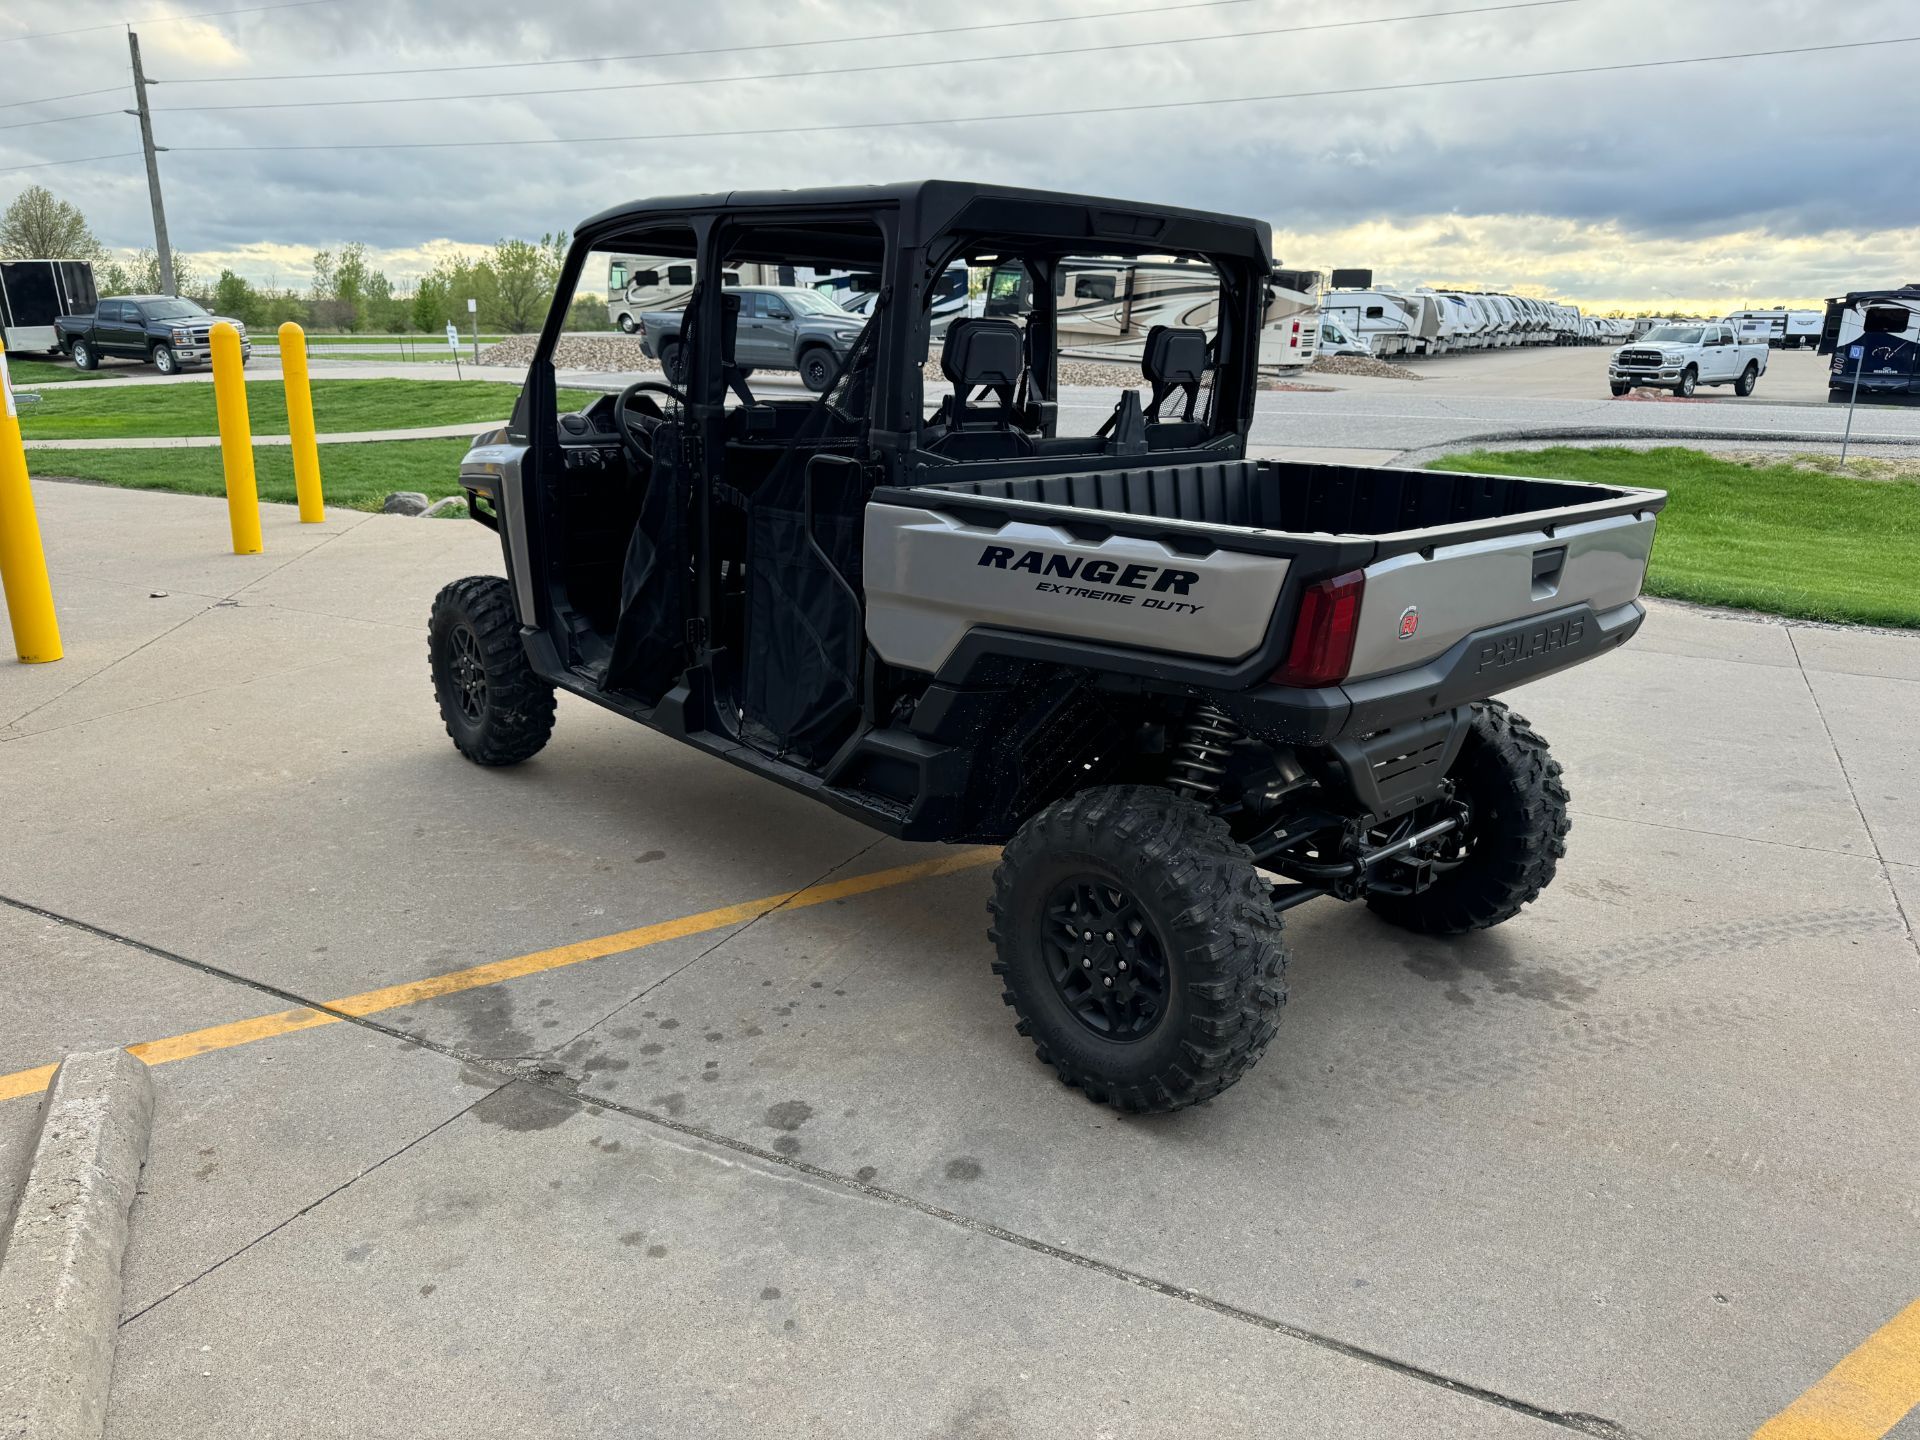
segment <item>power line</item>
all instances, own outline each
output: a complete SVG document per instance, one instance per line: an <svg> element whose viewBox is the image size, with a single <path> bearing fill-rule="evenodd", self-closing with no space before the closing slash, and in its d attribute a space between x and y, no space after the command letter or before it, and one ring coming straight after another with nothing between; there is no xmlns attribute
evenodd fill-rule
<svg viewBox="0 0 1920 1440"><path fill-rule="evenodd" d="M565 94L580 94L859 74L908 69L935 68L1146 49L1285 35L1561 6L1585 2L1581 0L1507 0L1473 8L1424 12L1161 39L1108 43L1021 52L742 75L661 79L601 85L383 98L358 97L338 99L155 107L155 113L185 113L427 103L484 99L495 100Z"/></svg>
<svg viewBox="0 0 1920 1440"><path fill-rule="evenodd" d="M142 158L143 151L130 151L104 155L35 162L19 165L0 167L0 174L11 173L27 170L126 158Z"/></svg>
<svg viewBox="0 0 1920 1440"><path fill-rule="evenodd" d="M1021 112L807 125L791 125L684 132L656 132L627 135L511 139L271 145L173 146L175 153L295 152L518 147L805 134L1045 119L1161 111L1454 87L1533 79L1558 78L1850 50L1920 42L1920 35L1659 60L1330 89Z"/></svg>
<svg viewBox="0 0 1920 1440"><path fill-rule="evenodd" d="M16 108L59 101L74 98L84 98L102 94L121 92L126 87L122 84L81 92L69 92L65 94L22 101L0 102L0 109Z"/></svg>
<svg viewBox="0 0 1920 1440"><path fill-rule="evenodd" d="M76 121L126 113L122 108L60 117L50 117L9 123L0 126L0 131Z"/></svg>
<svg viewBox="0 0 1920 1440"><path fill-rule="evenodd" d="M225 16L260 13L339 2L339 0L285 0L281 3L179 15L165 15L115 21L52 32L38 32L22 35L0 37L0 44L58 37L137 25L151 25Z"/></svg>
<svg viewBox="0 0 1920 1440"><path fill-rule="evenodd" d="M1190 0L1186 3L1152 5L1028 19L859 35L777 41L755 44L544 60L333 72L310 72L294 74L208 76L149 83L196 84L343 78L368 78L399 75L435 74L592 63L671 60L684 58L940 36L1115 18L1176 13L1252 3L1256 0Z"/></svg>

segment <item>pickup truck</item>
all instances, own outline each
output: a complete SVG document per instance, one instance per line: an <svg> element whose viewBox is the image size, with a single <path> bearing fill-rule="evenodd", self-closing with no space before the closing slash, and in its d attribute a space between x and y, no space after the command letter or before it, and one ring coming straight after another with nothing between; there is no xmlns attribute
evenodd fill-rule
<svg viewBox="0 0 1920 1440"><path fill-rule="evenodd" d="M747 369L796 369L810 392L821 393L829 387L864 326L866 318L848 312L815 290L796 287L727 287L727 293L739 297L737 344L739 364ZM639 318L637 330L643 353L658 360L676 385L684 375L685 348L682 335L685 310L645 312Z"/></svg>
<svg viewBox="0 0 1920 1440"><path fill-rule="evenodd" d="M174 374L187 367L211 363L210 333L213 326L223 320L234 326L240 337L243 365L251 354L245 324L231 318L212 315L196 302L182 297L147 295L101 299L91 314L59 317L55 322L59 349L81 370L96 370L102 357L119 356L149 361L163 374Z"/></svg>
<svg viewBox="0 0 1920 1440"><path fill-rule="evenodd" d="M1634 388L1663 388L1682 396L1692 396L1699 385L1732 385L1737 396L1750 396L1767 365L1770 347L1763 341L1741 341L1727 322L1709 322L1701 324L1669 324L1657 326L1635 341L1613 351L1609 364L1610 393L1617 398Z"/></svg>
<svg viewBox="0 0 1920 1440"><path fill-rule="evenodd" d="M1321 897L1364 903L1384 925L1446 938L1512 920L1553 881L1571 821L1561 767L1542 736L1495 695L1611 653L1634 635L1662 491L1566 481L1248 458L1273 250L1263 220L978 183L725 193L617 206L580 224L511 421L475 439L458 472L473 518L499 533L505 572L450 579L427 616L429 668L441 718L457 751L481 767L525 762L551 738L560 688L902 840L1004 845L990 890L990 970L1042 1063L1092 1098L1129 1112L1175 1110L1224 1092L1269 1046L1285 995L1281 911ZM752 393L742 312L729 288L701 286L690 303L678 381L649 377L562 414L552 354L590 254L639 252L679 226L703 274L737 254L878 274L875 306L829 392L805 399ZM1205 264L1217 299L1202 325L1154 326L1144 339L1139 388L1122 388L1103 421L1060 392L1060 268L1103 252L1121 262L1173 252ZM959 317L931 340L940 276L953 263L1021 266L1038 302L1023 318ZM895 978L929 976L960 957L914 951L906 928L885 950ZM715 789L712 826L760 824L747 792ZM1551 923L1484 954L1552 959ZM583 765L572 751L550 762L558 786ZM953 1044L974 1045L972 1021L956 1021Z"/></svg>

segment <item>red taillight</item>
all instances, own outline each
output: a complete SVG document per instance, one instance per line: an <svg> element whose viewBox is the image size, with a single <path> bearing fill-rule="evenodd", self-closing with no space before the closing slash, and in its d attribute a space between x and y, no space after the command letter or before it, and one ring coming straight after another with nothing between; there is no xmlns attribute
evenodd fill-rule
<svg viewBox="0 0 1920 1440"><path fill-rule="evenodd" d="M1351 664L1365 579L1363 571L1356 570L1313 585L1303 595L1287 660L1270 676L1273 683L1304 688L1326 686L1344 679Z"/></svg>

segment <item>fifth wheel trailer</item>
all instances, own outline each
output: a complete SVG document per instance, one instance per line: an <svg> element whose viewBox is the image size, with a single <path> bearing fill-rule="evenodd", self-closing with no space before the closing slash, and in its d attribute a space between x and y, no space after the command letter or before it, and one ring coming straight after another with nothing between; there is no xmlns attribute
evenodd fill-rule
<svg viewBox="0 0 1920 1440"><path fill-rule="evenodd" d="M0 334L8 351L53 353L60 347L54 322L62 316L91 313L96 307L98 298L90 262L82 260L26 259L0 261Z"/></svg>

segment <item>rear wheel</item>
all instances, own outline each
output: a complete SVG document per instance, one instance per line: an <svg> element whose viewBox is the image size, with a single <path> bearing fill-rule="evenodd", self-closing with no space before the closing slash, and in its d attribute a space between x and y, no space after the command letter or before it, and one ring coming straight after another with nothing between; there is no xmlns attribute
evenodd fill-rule
<svg viewBox="0 0 1920 1440"><path fill-rule="evenodd" d="M1690 365L1685 368L1675 390L1676 395L1685 397L1692 396L1696 391L1698 380L1697 367Z"/></svg>
<svg viewBox="0 0 1920 1440"><path fill-rule="evenodd" d="M821 346L815 346L803 352L799 358L798 367L802 380L809 391L816 394L823 393L829 388L837 373L838 367L830 350Z"/></svg>
<svg viewBox="0 0 1920 1440"><path fill-rule="evenodd" d="M502 766L518 763L537 753L551 736L555 713L554 689L533 672L522 645L508 582L497 577L470 577L445 585L434 602L429 625L429 658L435 693L447 731L461 753L479 765Z"/></svg>
<svg viewBox="0 0 1920 1440"><path fill-rule="evenodd" d="M1547 742L1500 701L1476 702L1470 729L1450 775L1467 810L1466 828L1457 837L1446 837L1431 886L1414 894L1370 891L1366 903L1384 920L1421 933L1453 935L1502 923L1535 899L1554 878L1571 825L1561 767L1549 754Z"/></svg>
<svg viewBox="0 0 1920 1440"><path fill-rule="evenodd" d="M150 359L157 370L164 375L171 375L177 373L178 367L174 353L170 345L163 342L155 345L150 353Z"/></svg>
<svg viewBox="0 0 1920 1440"><path fill-rule="evenodd" d="M99 362L98 357L90 343L84 340L75 340L72 349L72 360L77 369L87 371L97 369Z"/></svg>
<svg viewBox="0 0 1920 1440"><path fill-rule="evenodd" d="M1129 1112L1171 1111L1211 1098L1241 1079L1270 1043L1284 999L1285 954L1268 887L1224 822L1195 802L1156 786L1097 787L1056 803L1028 821L1008 844L994 876L990 930L1005 1003L1014 1009L1040 1060L1092 1099Z"/></svg>
<svg viewBox="0 0 1920 1440"><path fill-rule="evenodd" d="M1759 372L1757 362L1750 361L1736 381L1734 387L1736 395L1743 397L1750 396L1756 387Z"/></svg>

